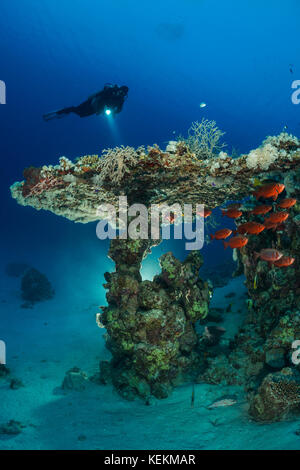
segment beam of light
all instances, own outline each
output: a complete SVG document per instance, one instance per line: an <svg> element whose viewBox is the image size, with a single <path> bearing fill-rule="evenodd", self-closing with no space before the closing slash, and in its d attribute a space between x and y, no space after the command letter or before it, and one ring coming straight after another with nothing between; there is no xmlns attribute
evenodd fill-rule
<svg viewBox="0 0 300 470"><path fill-rule="evenodd" d="M115 119L114 120L114 115L111 109L107 108L105 111L105 116L108 123L109 128L112 135L113 139L115 145L118 145L121 141L120 133Z"/></svg>

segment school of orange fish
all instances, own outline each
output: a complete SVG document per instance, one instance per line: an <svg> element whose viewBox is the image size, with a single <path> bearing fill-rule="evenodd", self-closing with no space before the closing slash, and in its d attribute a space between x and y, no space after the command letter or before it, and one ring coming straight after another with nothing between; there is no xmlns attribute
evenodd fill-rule
<svg viewBox="0 0 300 470"><path fill-rule="evenodd" d="M225 250L229 246L233 249L235 248L240 249L248 243L247 235L258 235L264 230L283 231L285 222L289 216L288 210L296 204L297 200L293 198L286 198L275 204L275 211L271 213L273 206L264 204L258 205L249 213L252 215L266 216L262 224L254 221L249 221L238 226L237 230L233 231L227 228L221 229L210 235L211 240L223 240ZM277 267L286 267L294 264L295 258L289 256L285 256L279 250L272 248L261 249L259 253L254 253L254 260L259 258ZM256 197L257 201L261 198L267 199L272 198L274 202L277 201L278 195L284 191L285 185L278 183L269 183L262 186L252 194ZM232 204L228 210L222 210L222 215L235 220L243 215L239 204ZM211 214L211 211L207 210L203 213L205 218ZM235 235L227 241L225 241L231 234Z"/></svg>

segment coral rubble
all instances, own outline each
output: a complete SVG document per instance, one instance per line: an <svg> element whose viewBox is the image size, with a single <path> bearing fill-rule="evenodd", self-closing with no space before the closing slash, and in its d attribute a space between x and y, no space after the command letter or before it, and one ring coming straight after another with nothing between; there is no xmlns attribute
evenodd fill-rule
<svg viewBox="0 0 300 470"><path fill-rule="evenodd" d="M7 423L2 425L0 425L0 435L17 435L21 433L23 428L25 427L21 422L13 420L11 420Z"/></svg>
<svg viewBox="0 0 300 470"><path fill-rule="evenodd" d="M78 367L74 367L68 371L65 375L62 385L62 389L65 390L70 390L81 391L85 390L86 386L88 382L88 378L86 374L79 368Z"/></svg>

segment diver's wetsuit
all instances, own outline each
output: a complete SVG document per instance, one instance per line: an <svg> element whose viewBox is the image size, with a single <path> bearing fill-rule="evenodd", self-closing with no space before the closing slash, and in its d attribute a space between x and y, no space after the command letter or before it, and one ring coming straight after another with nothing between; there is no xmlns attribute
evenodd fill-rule
<svg viewBox="0 0 300 470"><path fill-rule="evenodd" d="M106 109L110 109L113 114L120 113L129 90L127 86L105 85L102 91L90 96L86 101L77 106L72 106L43 115L44 120L47 121L56 118L61 118L70 113L74 113L82 117L86 117L95 114L102 114Z"/></svg>

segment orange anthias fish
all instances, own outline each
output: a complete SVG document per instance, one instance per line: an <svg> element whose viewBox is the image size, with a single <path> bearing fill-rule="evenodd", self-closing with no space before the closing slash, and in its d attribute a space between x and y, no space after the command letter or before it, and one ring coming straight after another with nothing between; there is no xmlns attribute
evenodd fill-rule
<svg viewBox="0 0 300 470"><path fill-rule="evenodd" d="M281 232L285 230L285 225L280 223L278 224L270 222L264 222L264 224L265 228L269 230L272 229L274 231L281 231Z"/></svg>
<svg viewBox="0 0 300 470"><path fill-rule="evenodd" d="M273 227L273 231L283 232L286 229L285 224L279 224L275 225L275 227Z"/></svg>
<svg viewBox="0 0 300 470"><path fill-rule="evenodd" d="M269 221L266 221L265 219L264 223L265 229L269 230L272 229L273 229L274 232L280 224L273 223Z"/></svg>
<svg viewBox="0 0 300 470"><path fill-rule="evenodd" d="M282 253L275 249L262 249L259 253L255 252L254 253L254 257L255 261L258 257L259 258L270 263L273 263L279 260L283 255Z"/></svg>
<svg viewBox="0 0 300 470"><path fill-rule="evenodd" d="M241 248L247 244L248 243L248 239L245 237L241 236L237 236L232 238L227 242L223 241L224 249L226 249L229 245L232 249L237 248Z"/></svg>
<svg viewBox="0 0 300 470"><path fill-rule="evenodd" d="M295 260L295 258L290 257L286 256L288 257L281 257L278 261L274 262L274 265L277 267L287 267L293 264Z"/></svg>
<svg viewBox="0 0 300 470"><path fill-rule="evenodd" d="M284 199L277 204L277 206L283 209L288 209L292 207L297 203L297 199L293 198L288 198Z"/></svg>
<svg viewBox="0 0 300 470"><path fill-rule="evenodd" d="M289 213L287 212L275 212L277 213L273 213L268 217L264 219L264 223L269 224L269 223L274 224L279 224L283 222L289 217Z"/></svg>
<svg viewBox="0 0 300 470"><path fill-rule="evenodd" d="M226 228L216 231L214 235L212 234L210 234L210 237L212 241L215 237L216 240L221 240L226 238L232 234L232 230Z"/></svg>
<svg viewBox="0 0 300 470"><path fill-rule="evenodd" d="M264 222L264 224L265 228L269 230L272 229L273 232L276 231L282 232L283 231L286 229L285 225L280 223L278 224L270 222Z"/></svg>
<svg viewBox="0 0 300 470"><path fill-rule="evenodd" d="M198 212L196 213L198 216L206 218L211 215L212 211L208 209L204 209L203 214L202 212Z"/></svg>
<svg viewBox="0 0 300 470"><path fill-rule="evenodd" d="M264 198L271 198L275 201L280 193L285 189L285 185L278 183L270 183L260 187L258 190L253 192L253 194L256 198L258 201L261 197Z"/></svg>
<svg viewBox="0 0 300 470"><path fill-rule="evenodd" d="M212 211L208 209L204 209L204 218L206 218L212 214Z"/></svg>
<svg viewBox="0 0 300 470"><path fill-rule="evenodd" d="M259 223L255 222L249 222L242 224L237 228L237 232L241 234L254 234L256 235L262 232L265 228L265 226Z"/></svg>
<svg viewBox="0 0 300 470"><path fill-rule="evenodd" d="M260 206L256 206L250 213L250 214L259 215L264 215L272 210L272 206L270 205L258 205Z"/></svg>
<svg viewBox="0 0 300 470"><path fill-rule="evenodd" d="M237 209L228 209L230 210L221 209L222 213L222 216L227 216L227 217L235 219L240 217L242 215L242 211L241 211Z"/></svg>
<svg viewBox="0 0 300 470"><path fill-rule="evenodd" d="M170 213L169 217L168 214L165 218L165 220L171 224L173 224L175 222L176 218L176 214L175 214L171 212Z"/></svg>

